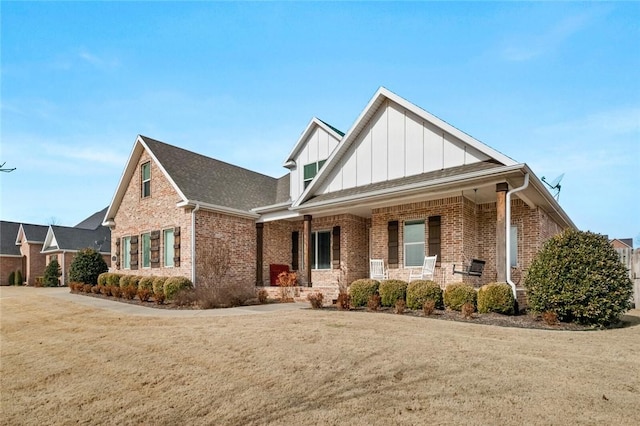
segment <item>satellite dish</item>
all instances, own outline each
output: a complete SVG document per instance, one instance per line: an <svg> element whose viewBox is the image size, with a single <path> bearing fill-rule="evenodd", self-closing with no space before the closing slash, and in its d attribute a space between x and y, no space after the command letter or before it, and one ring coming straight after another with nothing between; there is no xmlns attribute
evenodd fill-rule
<svg viewBox="0 0 640 426"><path fill-rule="evenodd" d="M544 175L541 180L553 191L555 191L554 195L554 199L555 197L558 202L559 200L559 195L561 190L561 186L560 183L564 177L564 173L562 173L550 183L546 181Z"/></svg>

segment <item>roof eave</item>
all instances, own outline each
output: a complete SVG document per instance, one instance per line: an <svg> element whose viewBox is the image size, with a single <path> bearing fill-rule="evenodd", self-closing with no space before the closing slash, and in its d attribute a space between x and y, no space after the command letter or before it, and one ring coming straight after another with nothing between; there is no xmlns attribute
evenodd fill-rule
<svg viewBox="0 0 640 426"><path fill-rule="evenodd" d="M187 208L189 207L194 208L198 205L200 209L216 212L237 216L250 219L258 219L260 215L251 211L246 211L208 203L194 200L187 200L176 203L176 207L181 208Z"/></svg>

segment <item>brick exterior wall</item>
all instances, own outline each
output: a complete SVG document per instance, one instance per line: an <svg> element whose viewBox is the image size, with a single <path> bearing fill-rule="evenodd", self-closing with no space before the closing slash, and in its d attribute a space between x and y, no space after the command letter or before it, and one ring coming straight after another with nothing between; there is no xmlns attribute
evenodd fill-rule
<svg viewBox="0 0 640 426"><path fill-rule="evenodd" d="M43 276L46 265L46 256L40 252L42 251L43 243L31 243L24 241L20 247L21 254L26 257L26 270L22 271L24 282L25 280L26 285L35 285L36 276L37 277Z"/></svg>
<svg viewBox="0 0 640 426"><path fill-rule="evenodd" d="M13 283L8 283L9 274L18 270L22 271L22 257L4 256L0 256L0 285L13 285Z"/></svg>

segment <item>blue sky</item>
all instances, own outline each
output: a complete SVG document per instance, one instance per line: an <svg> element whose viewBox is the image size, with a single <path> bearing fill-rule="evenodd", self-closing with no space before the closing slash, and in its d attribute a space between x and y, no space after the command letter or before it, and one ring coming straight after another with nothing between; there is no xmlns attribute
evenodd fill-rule
<svg viewBox="0 0 640 426"><path fill-rule="evenodd" d="M528 163L539 177L554 178L564 172L560 203L579 228L621 238L640 238L640 2L604 3L458 3L452 2L396 3L80 2L1 2L1 130L0 161L18 170L0 174L1 219L46 224L54 218L59 225L74 225L110 203L138 133L276 177L286 173L282 163L313 115L346 132L379 86L383 86L518 161Z"/></svg>

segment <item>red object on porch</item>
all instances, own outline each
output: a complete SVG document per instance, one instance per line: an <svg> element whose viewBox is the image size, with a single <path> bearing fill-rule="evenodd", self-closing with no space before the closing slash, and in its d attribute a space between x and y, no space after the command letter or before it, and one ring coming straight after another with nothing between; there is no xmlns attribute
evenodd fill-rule
<svg viewBox="0 0 640 426"><path fill-rule="evenodd" d="M289 272L289 267L288 265L280 264L271 264L269 265L270 269L270 285L273 286L278 286L279 284L278 279L278 275L283 272Z"/></svg>

